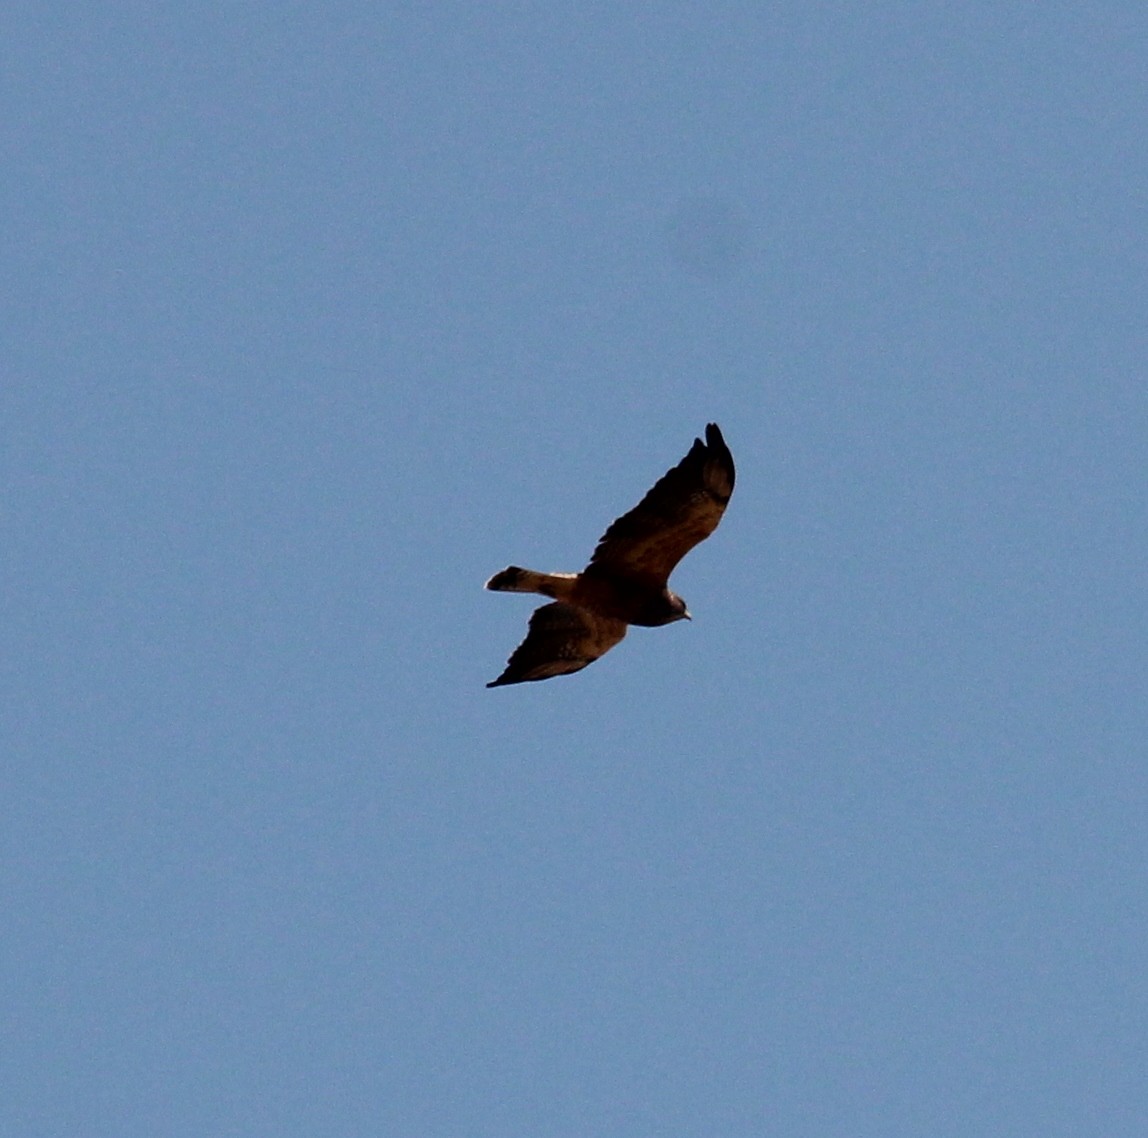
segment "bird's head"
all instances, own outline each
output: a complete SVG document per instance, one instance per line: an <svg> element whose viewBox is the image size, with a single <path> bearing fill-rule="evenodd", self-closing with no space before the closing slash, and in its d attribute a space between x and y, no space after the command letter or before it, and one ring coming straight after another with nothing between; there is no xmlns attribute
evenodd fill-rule
<svg viewBox="0 0 1148 1138"><path fill-rule="evenodd" d="M660 593L652 593L647 596L639 609L630 611L625 618L629 623L646 627L659 627L683 619L691 619L684 600L667 589L663 589Z"/></svg>

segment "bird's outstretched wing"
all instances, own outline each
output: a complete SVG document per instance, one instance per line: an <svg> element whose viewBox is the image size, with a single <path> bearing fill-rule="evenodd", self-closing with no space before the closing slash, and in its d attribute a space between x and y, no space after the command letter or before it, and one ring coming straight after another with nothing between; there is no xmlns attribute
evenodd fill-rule
<svg viewBox="0 0 1148 1138"><path fill-rule="evenodd" d="M672 570L688 551L711 534L720 521L734 488L735 472L732 456L716 424L707 424L704 443L697 438L687 456L656 483L637 506L613 522L602 536L584 573L589 576L614 576L636 581L652 587L663 588Z"/></svg>
<svg viewBox="0 0 1148 1138"><path fill-rule="evenodd" d="M530 618L527 636L511 655L503 673L486 687L540 680L580 670L604 654L625 637L626 625L623 621L601 616L568 604L557 602L538 607Z"/></svg>

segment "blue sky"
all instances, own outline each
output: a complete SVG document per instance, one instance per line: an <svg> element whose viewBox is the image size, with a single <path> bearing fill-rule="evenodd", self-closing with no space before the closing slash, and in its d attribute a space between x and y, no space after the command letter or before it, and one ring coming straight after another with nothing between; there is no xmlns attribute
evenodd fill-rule
<svg viewBox="0 0 1148 1138"><path fill-rule="evenodd" d="M1138 3L1008 4L10 4L1 20L0 584L3 946L0 1130L27 1136L793 1136L1142 1135L1148 1126L1148 664L1144 595L1148 450L1148 16ZM738 463L738 487L722 527L674 576L695 620L632 635L588 671L546 683L486 691L525 629L530 599L482 592L483 580L509 562L570 571L711 420L720 422Z"/></svg>

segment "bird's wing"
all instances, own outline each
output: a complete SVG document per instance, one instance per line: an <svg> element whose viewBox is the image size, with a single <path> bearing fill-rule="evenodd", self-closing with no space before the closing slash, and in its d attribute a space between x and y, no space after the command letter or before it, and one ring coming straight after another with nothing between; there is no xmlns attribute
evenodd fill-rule
<svg viewBox="0 0 1148 1138"><path fill-rule="evenodd" d="M571 605L556 602L539 607L530 618L527 636L511 655L503 673L486 687L540 680L577 671L596 660L624 638L627 626L623 621L601 616Z"/></svg>
<svg viewBox="0 0 1148 1138"><path fill-rule="evenodd" d="M664 475L634 508L614 521L600 539L585 573L591 576L616 576L636 580L652 587L663 588L673 569L688 551L711 534L720 521L734 488L735 472L732 456L716 424L707 424L704 443L698 438L682 461Z"/></svg>

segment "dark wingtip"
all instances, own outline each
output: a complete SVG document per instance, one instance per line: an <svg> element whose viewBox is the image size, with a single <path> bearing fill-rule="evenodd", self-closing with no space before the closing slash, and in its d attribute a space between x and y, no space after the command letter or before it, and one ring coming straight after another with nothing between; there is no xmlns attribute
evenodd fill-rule
<svg viewBox="0 0 1148 1138"><path fill-rule="evenodd" d="M706 444L713 458L718 460L727 472L731 490L735 481L735 468L732 455L717 424L711 422L706 425L705 433L706 437Z"/></svg>
<svg viewBox="0 0 1148 1138"><path fill-rule="evenodd" d="M500 686L505 686L519 681L513 676L509 663L496 678L485 685L488 689Z"/></svg>

